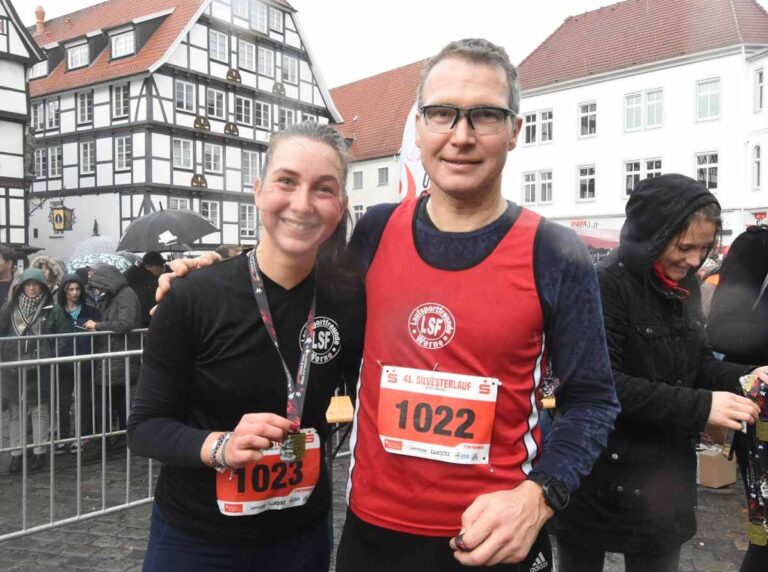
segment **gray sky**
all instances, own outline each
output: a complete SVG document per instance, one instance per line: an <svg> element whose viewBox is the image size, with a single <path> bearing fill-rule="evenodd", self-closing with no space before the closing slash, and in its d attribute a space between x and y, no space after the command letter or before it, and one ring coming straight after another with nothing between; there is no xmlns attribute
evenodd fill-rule
<svg viewBox="0 0 768 572"><path fill-rule="evenodd" d="M567 17L615 3L606 0L387 0L380 2L365 0L288 0L298 11L301 24L328 86L334 87L395 68L431 56L451 40L467 37L483 37L505 46L513 62L518 63L551 34ZM43 4L47 19L99 3L98 0L12 0L23 21L29 25L34 24L34 6ZM762 6L768 6L768 0L758 0Z"/></svg>

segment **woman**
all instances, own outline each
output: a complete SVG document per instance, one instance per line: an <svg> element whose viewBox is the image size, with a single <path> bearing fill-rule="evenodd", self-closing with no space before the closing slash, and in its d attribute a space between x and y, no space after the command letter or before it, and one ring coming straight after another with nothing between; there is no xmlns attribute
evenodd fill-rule
<svg viewBox="0 0 768 572"><path fill-rule="evenodd" d="M58 304L63 310L71 332L85 332L85 323L91 320L100 321L101 317L97 308L87 303L85 284L78 274L69 274L63 277L58 293ZM69 413L72 403L75 378L75 365L62 363L59 367L59 399L58 403L59 423L59 438L64 439L71 437L71 423ZM79 364L80 390L80 404L81 434L86 435L91 434L95 431L90 422L90 398L91 362L86 359ZM63 355L86 355L92 353L92 338L88 336L76 336L73 344L69 344L59 353ZM58 443L55 448L57 453L66 451L69 447L66 443ZM76 452L76 446L71 449Z"/></svg>
<svg viewBox="0 0 768 572"><path fill-rule="evenodd" d="M330 554L330 534L326 526L331 493L319 442L328 435L324 413L341 379L356 380L360 349L356 307L339 295L338 257L346 236L346 156L344 139L330 127L311 123L295 125L272 137L262 180L253 187L264 231L258 246L252 252L194 272L174 286L153 317L145 349L140 382L129 422L129 444L135 453L160 460L163 464L157 484L145 570L266 570L327 571Z"/></svg>
<svg viewBox="0 0 768 572"><path fill-rule="evenodd" d="M64 271L61 265L56 259L44 255L40 255L31 260L30 267L42 270L43 271L45 283L51 296L56 299L58 289L64 275Z"/></svg>
<svg viewBox="0 0 768 572"><path fill-rule="evenodd" d="M7 371L3 379L3 396L9 405L9 438L12 449L9 473L19 473L22 469L21 431L26 429L26 420L20 424L20 412L22 400L26 396L27 411L31 418L34 447L28 470L38 470L45 466L46 441L49 433L50 365L26 368L26 395L20 393L20 381L25 372L19 371L14 374ZM18 286L11 299L0 310L0 337L35 336L67 332L66 320L60 307L55 305L46 284L42 270L29 268L23 272ZM50 339L39 339L3 342L0 353L3 362L54 357L54 349Z"/></svg>
<svg viewBox="0 0 768 572"><path fill-rule="evenodd" d="M720 207L715 197L700 183L683 175L671 174L639 182L628 201L619 247L597 266L606 331L613 372L622 409L606 448L566 510L559 517L557 527L559 568L562 572L602 570L605 552L624 552L626 571L677 571L681 545L695 534L696 459L695 446L697 436L707 423L739 430L742 420L752 424L757 418L757 407L739 394L738 378L752 369L715 360L704 331L696 271L716 242L721 226ZM764 367L759 376L766 378Z"/></svg>

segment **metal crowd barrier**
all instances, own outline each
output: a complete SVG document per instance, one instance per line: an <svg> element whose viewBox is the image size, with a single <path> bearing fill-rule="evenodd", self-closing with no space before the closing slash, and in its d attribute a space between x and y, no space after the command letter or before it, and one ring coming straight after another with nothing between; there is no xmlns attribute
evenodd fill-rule
<svg viewBox="0 0 768 572"><path fill-rule="evenodd" d="M5 359L0 361L0 541L21 536L151 502L157 473L156 464L149 459L133 456L127 447L125 426L137 380L146 330L135 330L127 334L100 332L0 338Z"/></svg>

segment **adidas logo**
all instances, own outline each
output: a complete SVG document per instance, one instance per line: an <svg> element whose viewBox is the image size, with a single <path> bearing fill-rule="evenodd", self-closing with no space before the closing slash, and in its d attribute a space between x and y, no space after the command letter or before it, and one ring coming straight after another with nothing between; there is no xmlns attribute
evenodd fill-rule
<svg viewBox="0 0 768 572"><path fill-rule="evenodd" d="M545 569L549 567L549 563L540 551L528 572L538 572Z"/></svg>

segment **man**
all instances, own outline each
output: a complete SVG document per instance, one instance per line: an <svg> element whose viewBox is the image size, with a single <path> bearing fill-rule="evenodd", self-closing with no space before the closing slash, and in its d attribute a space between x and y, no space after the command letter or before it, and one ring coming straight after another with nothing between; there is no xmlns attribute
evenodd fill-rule
<svg viewBox="0 0 768 572"><path fill-rule="evenodd" d="M139 300L141 306L140 315L140 327L144 328L149 326L150 318L150 309L155 305L155 294L158 284L158 278L165 270L165 260L159 252L150 251L143 256L142 262L129 268L124 272L124 276L130 287L136 294Z"/></svg>
<svg viewBox="0 0 768 572"><path fill-rule="evenodd" d="M13 288L12 287L20 278L20 271L14 271L15 251L9 247L4 245L0 245L0 306L11 298Z"/></svg>

